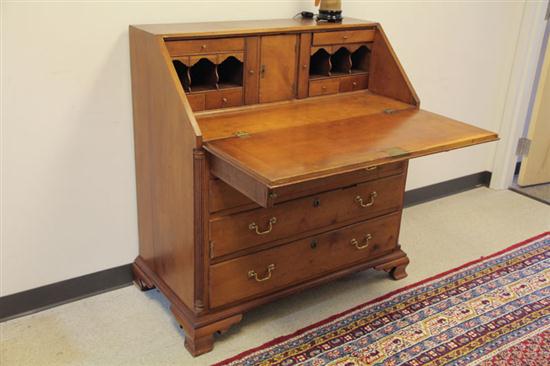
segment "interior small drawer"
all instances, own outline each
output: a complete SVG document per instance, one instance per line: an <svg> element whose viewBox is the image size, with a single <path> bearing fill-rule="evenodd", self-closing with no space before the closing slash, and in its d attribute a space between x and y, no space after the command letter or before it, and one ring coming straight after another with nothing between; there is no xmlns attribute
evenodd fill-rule
<svg viewBox="0 0 550 366"><path fill-rule="evenodd" d="M205 97L204 93L199 93L201 94L186 94L187 99L191 107L191 109L195 112L199 111L203 111L205 108Z"/></svg>
<svg viewBox="0 0 550 366"><path fill-rule="evenodd" d="M362 74L364 75L349 76L340 78L339 92L347 92L365 89L369 88L368 87L368 74Z"/></svg>
<svg viewBox="0 0 550 366"><path fill-rule="evenodd" d="M340 82L338 78L331 79L327 78L327 79L318 80L314 80L309 82L309 96L318 96L323 95L334 94L338 92L339 88Z"/></svg>
<svg viewBox="0 0 550 366"><path fill-rule="evenodd" d="M288 187L279 191L276 202L281 202L332 190L341 187L345 187L367 181L404 173L407 165L407 161L399 161L401 162L390 163L341 174L337 176L329 177L306 182ZM257 204L241 193L220 179L212 178L209 183L209 211L213 213L242 206L246 206L247 210L252 205L258 206Z"/></svg>
<svg viewBox="0 0 550 366"><path fill-rule="evenodd" d="M242 88L232 88L232 89L212 91L205 93L205 110L231 107L243 105L243 92Z"/></svg>
<svg viewBox="0 0 550 366"><path fill-rule="evenodd" d="M323 45L339 44L372 42L374 38L375 30L351 30L349 31L319 32L313 34L313 38L312 43L314 46Z"/></svg>
<svg viewBox="0 0 550 366"><path fill-rule="evenodd" d="M180 56L190 54L219 52L234 51L244 51L245 38L224 38L222 39L204 39L180 41L166 41L165 43L171 57Z"/></svg>
<svg viewBox="0 0 550 366"><path fill-rule="evenodd" d="M402 205L405 180L405 175L397 175L368 182L345 188L330 191L277 204L269 208L259 208L231 215L215 217L210 220L210 229L209 238L211 242L210 258L215 258L238 252L262 244L292 237L292 236L328 226L377 216L400 210Z"/></svg>
<svg viewBox="0 0 550 366"><path fill-rule="evenodd" d="M400 213L395 213L390 215L352 225L273 248L216 264L210 266L210 307L214 308L241 300L248 299L257 295L273 292L288 285L295 284L327 274L354 264L363 263L389 253L397 248L397 241L400 218Z"/></svg>

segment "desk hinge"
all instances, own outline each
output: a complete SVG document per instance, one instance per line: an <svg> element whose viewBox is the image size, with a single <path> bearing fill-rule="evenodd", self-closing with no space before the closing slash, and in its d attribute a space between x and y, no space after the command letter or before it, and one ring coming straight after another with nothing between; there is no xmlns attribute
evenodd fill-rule
<svg viewBox="0 0 550 366"><path fill-rule="evenodd" d="M387 108L383 110L384 115L385 114L389 114L388 115L394 114L400 111L401 110L391 108Z"/></svg>
<svg viewBox="0 0 550 366"><path fill-rule="evenodd" d="M210 258L214 258L214 241L209 241L209 252L210 252L209 254Z"/></svg>
<svg viewBox="0 0 550 366"><path fill-rule="evenodd" d="M516 151L516 155L519 156L524 156L528 155L530 149L531 141L531 140L525 137L520 137L522 138L519 138Z"/></svg>
<svg viewBox="0 0 550 366"><path fill-rule="evenodd" d="M245 138L250 136L249 132L245 131L236 131L234 134L236 137Z"/></svg>

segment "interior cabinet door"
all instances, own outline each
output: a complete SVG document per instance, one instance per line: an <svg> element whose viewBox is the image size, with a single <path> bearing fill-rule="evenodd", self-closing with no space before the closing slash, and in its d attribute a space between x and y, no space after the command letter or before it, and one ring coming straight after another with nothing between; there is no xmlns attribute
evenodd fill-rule
<svg viewBox="0 0 550 366"><path fill-rule="evenodd" d="M260 103L272 102L293 99L296 95L297 61L297 55L298 35L276 35L274 36L264 36L261 40L261 48L260 55L261 59L260 76L260 88L259 95Z"/></svg>

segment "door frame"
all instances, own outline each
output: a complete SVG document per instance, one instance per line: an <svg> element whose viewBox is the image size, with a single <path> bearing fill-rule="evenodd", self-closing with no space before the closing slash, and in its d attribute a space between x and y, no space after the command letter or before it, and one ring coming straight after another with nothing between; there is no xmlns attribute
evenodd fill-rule
<svg viewBox="0 0 550 366"><path fill-rule="evenodd" d="M501 140L496 149L493 160L492 177L490 187L494 189L508 189L512 183L517 159L516 152L518 140L522 135L528 120L541 52L548 22L545 18L550 2L529 2L525 1L519 33L516 43L516 49L502 118L499 130Z"/></svg>

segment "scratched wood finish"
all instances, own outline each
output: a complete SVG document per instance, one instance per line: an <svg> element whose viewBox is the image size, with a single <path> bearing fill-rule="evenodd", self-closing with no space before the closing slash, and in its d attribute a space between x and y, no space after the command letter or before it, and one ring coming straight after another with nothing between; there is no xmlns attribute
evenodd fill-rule
<svg viewBox="0 0 550 366"><path fill-rule="evenodd" d="M283 286L298 282L302 282L331 271L387 253L397 248L398 225L400 218L400 212L354 225L267 250L257 253L241 257L211 266L210 271L210 301L213 308L260 294L273 291ZM249 278L247 273L251 270L255 271L259 280L267 278L269 274L268 269L269 265L275 265L268 280L259 282L254 278ZM366 246L362 250L350 243L353 239L357 240L359 247ZM366 238L367 234L372 237L367 243Z"/></svg>

